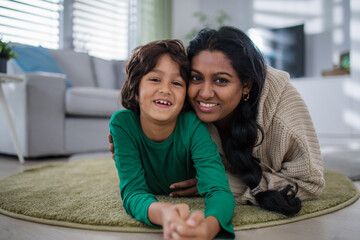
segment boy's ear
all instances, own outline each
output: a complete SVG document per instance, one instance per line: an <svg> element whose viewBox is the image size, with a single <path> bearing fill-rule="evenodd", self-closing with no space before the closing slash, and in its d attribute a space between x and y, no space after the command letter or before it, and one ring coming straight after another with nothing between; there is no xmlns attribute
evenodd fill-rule
<svg viewBox="0 0 360 240"><path fill-rule="evenodd" d="M253 81L252 79L248 79L243 85L243 94L245 95L250 93L251 92L252 84L253 86Z"/></svg>

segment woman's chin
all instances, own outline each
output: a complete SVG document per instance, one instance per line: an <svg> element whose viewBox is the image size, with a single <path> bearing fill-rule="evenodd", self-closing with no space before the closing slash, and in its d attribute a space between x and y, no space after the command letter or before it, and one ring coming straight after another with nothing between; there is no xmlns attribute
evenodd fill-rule
<svg viewBox="0 0 360 240"><path fill-rule="evenodd" d="M210 113L206 113L198 110L197 112L196 110L196 113L199 119L203 122L208 123L212 123L216 121L217 121L218 118L217 118L216 114Z"/></svg>

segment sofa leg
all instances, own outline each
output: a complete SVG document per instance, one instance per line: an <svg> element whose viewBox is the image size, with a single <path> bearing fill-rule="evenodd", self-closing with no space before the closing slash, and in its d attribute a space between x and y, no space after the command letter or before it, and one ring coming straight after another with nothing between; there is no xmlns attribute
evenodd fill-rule
<svg viewBox="0 0 360 240"><path fill-rule="evenodd" d="M24 160L20 147L19 143L17 139L15 129L12 121L11 114L9 110L2 87L2 83L0 83L0 100L4 113L6 119L9 127L11 136L16 149L19 160L21 164L24 164L25 161Z"/></svg>

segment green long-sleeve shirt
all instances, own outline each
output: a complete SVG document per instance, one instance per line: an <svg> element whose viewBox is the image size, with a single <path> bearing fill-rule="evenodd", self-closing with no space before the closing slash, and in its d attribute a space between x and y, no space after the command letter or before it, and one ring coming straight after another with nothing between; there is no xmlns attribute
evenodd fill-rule
<svg viewBox="0 0 360 240"><path fill-rule="evenodd" d="M198 181L197 186L199 194L205 198L205 216L215 216L223 229L218 236L234 238L234 233L231 220L235 206L235 202L229 187L228 180L216 145L212 140L204 123L201 122L193 112L185 112L180 114L173 133L165 141L158 143L150 140L142 130L139 115L129 110L122 110L113 114L110 123L110 132L113 138L115 151L115 162L120 180L120 190L124 208L129 214L138 220L152 226L147 214L149 205L154 202L158 201L155 195L167 194L171 192L169 186L173 183L197 177Z"/></svg>

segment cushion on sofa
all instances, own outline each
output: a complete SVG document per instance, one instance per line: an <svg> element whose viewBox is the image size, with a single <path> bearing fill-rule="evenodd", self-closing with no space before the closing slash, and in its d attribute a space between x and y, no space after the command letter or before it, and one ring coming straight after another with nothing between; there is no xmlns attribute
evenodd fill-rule
<svg viewBox="0 0 360 240"><path fill-rule="evenodd" d="M101 59L96 57L92 57L94 70L95 72L96 86L100 88L116 89L116 78L114 68L114 61L112 61Z"/></svg>
<svg viewBox="0 0 360 240"><path fill-rule="evenodd" d="M65 109L67 114L74 115L92 117L111 117L113 113L124 108L119 104L119 99L120 91L112 89L106 89L91 87L74 87L66 90Z"/></svg>
<svg viewBox="0 0 360 240"><path fill-rule="evenodd" d="M42 46L37 47L19 44L13 45L13 51L19 56L13 60L23 72L44 72L59 73L64 74L64 72L57 62L49 52L48 49L41 47ZM67 75L66 82L66 86L71 87L72 85L68 76Z"/></svg>
<svg viewBox="0 0 360 240"><path fill-rule="evenodd" d="M114 67L116 79L115 88L120 89L122 88L122 86L126 79L126 67L127 61L123 60L125 61L114 61Z"/></svg>
<svg viewBox="0 0 360 240"><path fill-rule="evenodd" d="M52 55L64 71L69 77L71 81L73 87L84 86L91 87L95 87L95 80L92 68L91 57L86 53L75 52L71 50L49 50Z"/></svg>

